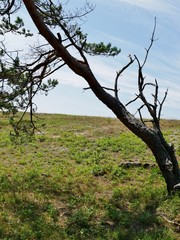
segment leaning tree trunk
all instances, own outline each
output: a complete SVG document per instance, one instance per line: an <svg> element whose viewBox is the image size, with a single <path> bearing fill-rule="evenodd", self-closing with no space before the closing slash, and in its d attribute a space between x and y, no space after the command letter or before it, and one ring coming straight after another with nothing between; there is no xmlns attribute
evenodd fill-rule
<svg viewBox="0 0 180 240"><path fill-rule="evenodd" d="M40 33L54 49L59 57L65 62L72 71L86 80L89 85L89 88L93 91L97 98L107 106L127 128L133 132L137 136L143 140L151 150L166 182L168 192L171 193L175 185L180 182L180 176L178 162L175 156L173 147L169 146L165 140L160 129L157 123L156 128L150 128L145 125L144 122L136 118L132 115L120 101L117 95L117 83L114 90L115 94L115 98L107 92L105 90L99 83L92 72L87 61L83 64L71 55L69 51L63 45L61 41L53 34L43 21L43 20L36 7L33 0L23 0L24 3L31 17L34 22ZM157 103L159 102L157 98L158 88L157 82L154 86L156 90L154 97L154 106L150 105L146 100L143 94L143 91L148 84L144 84L144 78L141 71L146 61L148 53L153 42L153 37L152 41L147 53L144 63L141 65L136 57L139 67L139 75L138 79L139 89L140 94L138 96L144 103L153 117L155 121L160 119L156 119L156 115L152 115L156 112ZM124 71L133 61L130 57L130 63L122 69ZM82 49L79 49L81 55L85 59ZM116 81L122 72L120 71L117 76ZM162 106L160 103L160 110Z"/></svg>
<svg viewBox="0 0 180 240"><path fill-rule="evenodd" d="M171 194L174 190L174 186L179 183L180 183L180 174L179 165L177 159L175 155L175 151L173 145L169 145L164 138L162 133L159 127L157 128L150 128L145 125L138 119L137 119L132 115L120 104L119 105L119 109L118 112L116 107L114 108L113 109L111 105L111 108L116 115L119 120L131 130L134 134L140 138L145 142L152 152L161 171L166 183L168 193Z"/></svg>
<svg viewBox="0 0 180 240"><path fill-rule="evenodd" d="M177 159L175 155L175 151L173 145L170 146L165 140L163 137L161 132L158 131L154 133L153 144L148 144L149 148L151 149L154 156L159 167L166 182L167 186L168 193L172 193L173 189L174 191L174 186L180 182L180 174L179 167Z"/></svg>
<svg viewBox="0 0 180 240"><path fill-rule="evenodd" d="M127 109L123 107L120 103L115 107L116 103L111 105L109 101L108 103L110 109L111 108L119 120L130 130L137 136L143 140L145 142L152 152L161 171L166 183L168 193L171 194L174 190L174 186L179 183L180 183L180 173L179 166L175 153L174 147L169 145L164 138L160 128L150 128L145 125L138 119L137 119L127 111Z"/></svg>
<svg viewBox="0 0 180 240"><path fill-rule="evenodd" d="M168 192L170 195L174 190L174 186L180 182L180 174L179 165L175 153L174 147L169 145L164 138L159 126L157 127L151 128L145 125L141 120L134 117L117 98L115 98L108 94L100 87L96 86L96 89L93 84L92 90L95 94L105 105L112 110L117 117L128 129L145 142L152 152L161 171L166 183ZM90 87L92 82L89 81Z"/></svg>
<svg viewBox="0 0 180 240"><path fill-rule="evenodd" d="M175 153L174 147L168 144L164 138L159 126L153 128L148 127L140 120L136 118L132 114L128 112L124 105L115 98L109 95L101 88L96 87L92 89L98 98L111 109L120 121L130 130L137 136L145 142L152 152L161 171L166 183L168 193L171 194L174 190L174 186L180 182L180 174L179 165Z"/></svg>

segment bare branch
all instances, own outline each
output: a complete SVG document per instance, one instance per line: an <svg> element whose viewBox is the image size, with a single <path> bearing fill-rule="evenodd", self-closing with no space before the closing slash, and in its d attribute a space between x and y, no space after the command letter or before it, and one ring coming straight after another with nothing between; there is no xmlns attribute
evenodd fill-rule
<svg viewBox="0 0 180 240"><path fill-rule="evenodd" d="M0 9L0 15L2 15L2 16L7 14L8 15L9 15L16 11L19 7L20 6L16 7L15 4L15 0L10 0L12 1L9 0L5 2L7 3L5 4L4 2L4 9L2 9L4 10ZM12 8L15 7L15 10L12 11Z"/></svg>
<svg viewBox="0 0 180 240"><path fill-rule="evenodd" d="M164 97L161 103L160 104L158 116L159 121L160 119L161 113L163 105L167 97L168 92L168 88L165 93Z"/></svg>
<svg viewBox="0 0 180 240"><path fill-rule="evenodd" d="M150 43L148 48L146 49L146 53L142 64L136 55L134 55L134 57L137 63L138 67L138 88L139 92L135 98L127 103L126 106L134 102L138 99L142 99L140 100L144 103L143 104L138 110L140 117L141 121L144 123L141 112L142 107L146 107L149 113L153 120L155 128L156 127L157 128L161 127L159 125L161 112L162 110L162 106L166 98L167 94L167 92L166 92L162 102L161 103L158 99L158 91L159 87L156 79L155 78L155 83L147 82L145 82L145 78L143 75L143 69L146 63L151 49L155 40L156 21L156 17ZM147 86L151 86L154 87L154 92L152 95L153 99L154 97L153 103L150 103L147 99L144 92ZM159 111L157 115L157 109L159 106Z"/></svg>
<svg viewBox="0 0 180 240"><path fill-rule="evenodd" d="M137 94L136 98L128 102L125 106L127 106L136 101L140 96L138 95Z"/></svg>
<svg viewBox="0 0 180 240"><path fill-rule="evenodd" d="M180 223L169 219L163 214L157 214L160 216L167 222L174 225L175 226L176 226L180 227Z"/></svg>
<svg viewBox="0 0 180 240"><path fill-rule="evenodd" d="M118 99L119 101L118 94L118 82L119 78L124 71L133 63L135 59L132 59L130 55L129 57L130 59L129 63L124 66L120 71L116 73L115 83L114 86L114 90L116 99Z"/></svg>
<svg viewBox="0 0 180 240"><path fill-rule="evenodd" d="M114 93L114 89L106 87L101 86L103 87L102 88L109 91L113 91ZM91 89L90 87L86 87L88 88L83 88L84 91Z"/></svg>
<svg viewBox="0 0 180 240"><path fill-rule="evenodd" d="M154 102L154 106L156 106L157 108L158 102L158 87L159 89L157 81L155 78L155 89Z"/></svg>
<svg viewBox="0 0 180 240"><path fill-rule="evenodd" d="M137 110L139 114L141 122L145 125L145 123L143 119L143 117L141 113L141 109L146 105L144 104L139 108L137 109L139 110Z"/></svg>
<svg viewBox="0 0 180 240"><path fill-rule="evenodd" d="M154 26L151 38L151 41L149 46L146 50L145 48L146 52L146 53L144 61L141 67L143 68L146 62L150 51L152 47L155 40L154 36L155 38L156 24L156 16L154 19Z"/></svg>

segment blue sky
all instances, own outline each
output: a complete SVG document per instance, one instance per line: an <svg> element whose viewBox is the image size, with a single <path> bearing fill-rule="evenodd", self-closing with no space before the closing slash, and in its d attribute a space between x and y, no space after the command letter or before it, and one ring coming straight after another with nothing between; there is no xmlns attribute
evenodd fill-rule
<svg viewBox="0 0 180 240"><path fill-rule="evenodd" d="M120 70L128 61L128 54L136 54L140 60L144 58L145 48L149 45L154 23L154 17L157 17L156 40L154 44L144 71L147 81L152 81L156 78L159 82L160 94L160 98L162 99L167 88L168 88L168 96L162 112L162 118L167 118L180 119L180 46L179 42L180 36L180 26L179 22L180 0L88 0L96 5L95 10L89 14L87 21L82 27L88 34L89 41L102 41L106 43L110 42L114 45L121 48L121 53L116 58L98 57L88 57L91 67L100 83L104 86L113 88L116 71ZM77 76L68 69L63 68L53 76L59 80L59 84L47 97L40 95L36 98L39 112L72 114L81 115L106 116L110 117L114 116L109 109L105 106L92 94L90 90L83 92L83 87L87 87L86 82L81 78ZM137 93L137 82L136 63L134 66L124 73L119 83L120 91L120 98L124 104L135 97L135 93ZM82 6L85 1L83 0L72 1L75 7ZM129 106L129 110L134 114L138 106L136 103ZM19 44L25 43L23 39L22 42L13 40L14 48ZM30 29L32 23L28 22Z"/></svg>

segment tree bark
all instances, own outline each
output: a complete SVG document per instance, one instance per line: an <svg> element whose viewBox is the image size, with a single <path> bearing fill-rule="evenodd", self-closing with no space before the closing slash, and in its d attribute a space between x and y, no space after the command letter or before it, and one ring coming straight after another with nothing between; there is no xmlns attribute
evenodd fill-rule
<svg viewBox="0 0 180 240"><path fill-rule="evenodd" d="M33 0L23 0L24 3L33 21L40 33L54 49L57 53L57 56L61 57L71 70L77 74L85 79L89 85L91 89L99 100L103 102L117 117L121 122L137 136L143 140L148 146L151 150L166 182L168 191L170 194L173 190L174 185L180 182L180 176L178 162L175 156L173 148L168 145L162 135L161 130L157 129L148 128L143 122L136 118L130 113L127 110L123 104L115 97L106 92L102 86L99 83L92 72L88 64L82 64L75 59L67 50L58 39L48 28L43 21L43 20L37 10Z"/></svg>
<svg viewBox="0 0 180 240"><path fill-rule="evenodd" d="M166 182L167 188L169 194L173 192L174 190L174 186L180 182L180 172L178 163L177 159L175 155L175 151L173 145L171 146L166 142L161 133L157 132L156 133L154 139L154 144L151 146L147 145L151 148L152 152L156 159L156 161L159 167Z"/></svg>

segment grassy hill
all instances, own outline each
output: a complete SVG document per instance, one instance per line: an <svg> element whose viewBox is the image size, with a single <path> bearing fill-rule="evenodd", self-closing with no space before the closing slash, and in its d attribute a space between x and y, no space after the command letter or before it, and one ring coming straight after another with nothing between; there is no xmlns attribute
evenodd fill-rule
<svg viewBox="0 0 180 240"><path fill-rule="evenodd" d="M68 240L73 239L96 240L151 240L167 240L180 239L180 197L178 193L172 197L168 197L164 181L151 153L144 143L127 130L118 120L108 118L39 114L45 124L41 128L43 134L37 133L35 138L29 139L25 136L20 139L15 139L11 141L9 136L10 128L5 117L0 114L0 235L0 239L15 240ZM180 121L173 121L162 120L162 129L168 141L174 143L177 156L180 161Z"/></svg>

